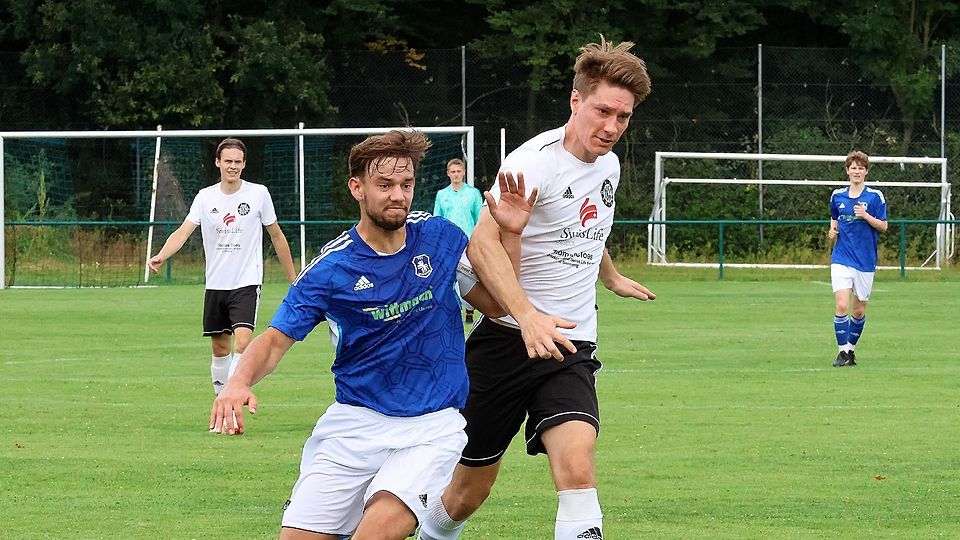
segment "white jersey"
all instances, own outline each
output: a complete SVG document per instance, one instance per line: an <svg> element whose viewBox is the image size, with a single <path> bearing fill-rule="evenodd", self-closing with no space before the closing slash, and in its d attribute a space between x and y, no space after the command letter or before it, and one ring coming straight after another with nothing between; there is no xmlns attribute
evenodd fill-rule
<svg viewBox="0 0 960 540"><path fill-rule="evenodd" d="M251 285L262 285L263 269L263 227L275 223L277 218L270 194L265 186L241 180L240 190L230 195L223 194L218 183L200 190L194 200L186 219L201 227L205 256L206 290L232 290Z"/></svg>
<svg viewBox="0 0 960 540"><path fill-rule="evenodd" d="M619 158L611 151L591 163L582 162L563 147L564 128L560 127L537 135L509 154L501 167L501 171L523 173L527 194L534 188L540 189L528 224L522 234L521 247L520 284L535 308L545 314L561 317L577 324L575 329L559 329L567 338L595 342L597 338L596 285L606 240L612 228L615 205L615 194L620 178ZM499 200L499 185L494 185L491 193ZM509 324L517 324L510 316L500 320Z"/></svg>

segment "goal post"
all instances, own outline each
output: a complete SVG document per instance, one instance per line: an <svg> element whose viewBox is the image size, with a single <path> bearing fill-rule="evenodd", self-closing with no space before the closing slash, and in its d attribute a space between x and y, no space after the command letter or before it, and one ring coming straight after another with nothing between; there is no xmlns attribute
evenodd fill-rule
<svg viewBox="0 0 960 540"><path fill-rule="evenodd" d="M366 137L394 130L421 130L434 142L417 171L418 187L413 209L433 209L433 190L447 186L446 161L457 157L466 163L466 182L475 183L474 126L435 127L305 128L302 123L291 129L177 130L91 131L0 132L0 286L138 286L155 277L145 272L146 261L174 224L182 221L197 190L216 181L211 153L222 137L242 138L251 152L244 178L268 186L294 255L302 268L313 256L312 252L356 218L355 203L345 189L348 149ZM46 196L35 187L10 208L3 204L6 191L44 183L44 173L47 183L62 182L67 187L51 201L73 208L73 184L84 190L83 212L36 212L28 199ZM95 176L109 179L124 193L105 199L106 206L91 208L91 189L98 198L99 184L90 180ZM189 259L192 276L202 255L199 243L192 239L178 255L178 283ZM27 241L40 234L57 247L56 253L36 251L34 259L23 255ZM116 256L121 248L110 244L120 235L126 238L121 261L105 259ZM56 140L56 152L38 150ZM83 151L84 166L81 170L74 156ZM273 264L270 276L282 274ZM198 278L202 283L202 264Z"/></svg>
<svg viewBox="0 0 960 540"><path fill-rule="evenodd" d="M837 178L840 174L822 173L816 178L749 178L749 172L740 176L718 177L670 175L665 172L668 162L682 160L687 164L711 160L719 163L742 162L757 162L758 168L751 172L762 171L763 162L826 163L845 163L846 155L816 155L761 153L656 152L654 167L654 198L648 226L648 265L716 266L720 263L680 263L667 260L670 249L667 242L668 218L668 188L672 185L723 185L756 186L762 211L764 186L828 186L841 187L850 184L844 180L824 180L824 176ZM869 180L867 186L882 189L886 187L935 190L939 190L937 217L941 222L954 219L950 206L951 186L947 179L947 158L885 156L870 156L871 173L878 164L897 164L903 176L906 165L938 168L937 174L928 180ZM933 260L933 268L940 269L942 262L953 255L954 227L949 223L938 223L935 227L935 240L932 252L921 265L908 267L915 269L926 267ZM730 267L822 267L825 265L759 264L725 263ZM826 208L827 199L825 194L819 208ZM701 190L699 194L706 195L707 191ZM715 220L719 216L709 216Z"/></svg>

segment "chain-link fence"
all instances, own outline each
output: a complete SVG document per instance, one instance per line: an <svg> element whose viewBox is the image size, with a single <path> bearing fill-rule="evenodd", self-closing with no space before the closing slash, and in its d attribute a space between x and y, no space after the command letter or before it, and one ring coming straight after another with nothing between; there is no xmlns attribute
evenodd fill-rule
<svg viewBox="0 0 960 540"><path fill-rule="evenodd" d="M941 50L934 47L925 63L934 83L913 85L909 102L897 80L869 70L851 49L758 47L720 48L708 57L696 57L681 49L635 50L648 63L654 91L637 109L631 126L616 149L624 167L618 199L618 219L646 219L653 201L654 153L658 151L745 152L843 154L854 148L876 155L944 156L952 160L960 156L960 79L953 68L940 78ZM572 59L558 59L561 79L529 85L530 69L519 62L497 62L482 57L470 49L329 51L329 100L335 107L334 125L306 127L375 127L396 125L447 126L475 125L475 176L478 187L490 187L500 162L500 131L505 130L507 152L538 132L561 125L568 117ZM5 130L79 129L68 108L54 93L24 86L25 76L15 53L0 53L0 122ZM78 217L134 218L142 215L143 190L138 198L133 177L122 190L107 187L103 175L91 174L103 152L96 150L71 154ZM894 218L928 217L896 200L891 206ZM759 163L747 173L773 179L778 172L774 165ZM756 217L763 217L762 189L758 201L744 202ZM960 64L960 50L945 50L946 65ZM842 180L842 169L810 173ZM354 210L328 216L332 219L350 219ZM136 211L123 212L124 196ZM433 193L421 191L418 197L430 197ZM92 200L101 193L110 200Z"/></svg>

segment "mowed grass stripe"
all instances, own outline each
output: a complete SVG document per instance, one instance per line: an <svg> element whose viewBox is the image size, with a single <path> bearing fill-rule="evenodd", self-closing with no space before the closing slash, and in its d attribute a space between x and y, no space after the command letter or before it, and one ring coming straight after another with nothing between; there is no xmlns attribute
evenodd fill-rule
<svg viewBox="0 0 960 540"><path fill-rule="evenodd" d="M912 273L905 282L883 273L871 304L856 368L833 369L832 296L824 285L791 279L785 270L747 282L751 275L731 269L722 283L701 274L623 266L659 294L657 301L642 303L599 292L601 335L598 356L605 365L598 382L603 426L596 454L606 538L919 538L960 536L960 434L960 355L956 333L960 298L953 274ZM301 447L315 421L334 397L329 367L332 355L325 325L289 352L277 371L257 386L261 407L244 438L226 438L205 433L210 403L208 340L201 337L202 287L170 286L153 289L46 290L0 290L0 491L1 536L12 538L276 538L281 510L296 477ZM551 538L556 500L545 458L526 456L519 437L508 453L492 497L468 525L463 538ZM272 284L265 287L259 324L263 329L285 289Z"/></svg>

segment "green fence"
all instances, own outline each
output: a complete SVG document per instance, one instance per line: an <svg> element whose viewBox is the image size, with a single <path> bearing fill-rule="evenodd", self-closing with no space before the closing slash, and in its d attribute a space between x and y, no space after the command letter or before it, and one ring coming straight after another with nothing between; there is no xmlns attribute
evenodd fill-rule
<svg viewBox="0 0 960 540"><path fill-rule="evenodd" d="M164 271L145 282L147 232L152 224L154 231L152 254L157 253L168 236L181 222L173 221L12 221L5 224L5 270L2 283L8 287L114 287L174 284L202 284L204 280L204 261L201 235L196 232L177 254L167 261ZM662 225L686 227L711 227L716 229L716 240L702 245L676 247L673 255L690 258L701 264L717 266L719 279L723 280L725 268L739 264L730 260L753 258L749 262L762 262L762 257L774 251L780 258L801 257L806 251L811 263L822 266L829 263L829 242L826 238L827 220L617 220L606 244L616 258L641 258L647 249L647 225ZM938 225L957 226L959 220L900 219L889 221L890 228L881 247L881 264L898 267L903 277L908 269L922 264L926 255L937 248L929 233ZM280 221L299 269L302 258L308 261L319 253L320 248L356 222L348 220L315 220L311 221ZM734 227L817 227L813 233L797 234L797 245L744 246L741 240L732 241L730 230ZM268 236L264 234L265 282L281 282L286 279L273 252ZM949 264L953 245L945 243L947 247L941 255L941 264ZM812 248L805 244L812 238L816 242ZM301 257L301 241L305 249Z"/></svg>

